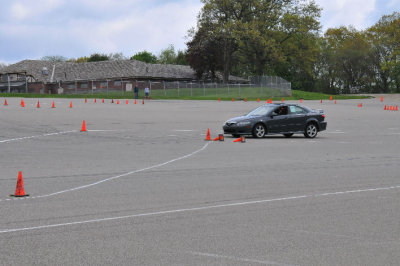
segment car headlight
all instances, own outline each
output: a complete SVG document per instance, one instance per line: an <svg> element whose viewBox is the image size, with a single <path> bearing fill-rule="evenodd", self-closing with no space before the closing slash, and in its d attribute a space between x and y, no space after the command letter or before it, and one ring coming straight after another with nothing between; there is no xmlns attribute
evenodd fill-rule
<svg viewBox="0 0 400 266"><path fill-rule="evenodd" d="M238 122L237 125L238 126L246 126L250 124L250 122L248 121L240 121L242 122Z"/></svg>

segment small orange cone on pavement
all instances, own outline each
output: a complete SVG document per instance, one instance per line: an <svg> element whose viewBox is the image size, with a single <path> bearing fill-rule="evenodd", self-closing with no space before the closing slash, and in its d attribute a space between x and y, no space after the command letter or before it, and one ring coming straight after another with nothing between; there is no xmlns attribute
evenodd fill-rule
<svg viewBox="0 0 400 266"><path fill-rule="evenodd" d="M85 120L83 120L81 132L86 132L87 131L86 126Z"/></svg>
<svg viewBox="0 0 400 266"><path fill-rule="evenodd" d="M396 104L395 109L395 111L398 111L398 106Z"/></svg>
<svg viewBox="0 0 400 266"><path fill-rule="evenodd" d="M219 97L218 101L220 102L221 100Z"/></svg>
<svg viewBox="0 0 400 266"><path fill-rule="evenodd" d="M85 103L87 103L87 98L85 98Z"/></svg>
<svg viewBox="0 0 400 266"><path fill-rule="evenodd" d="M134 104L137 104L137 101L136 98Z"/></svg>
<svg viewBox="0 0 400 266"><path fill-rule="evenodd" d="M70 105L70 106L68 107L73 108L72 102L71 100Z"/></svg>
<svg viewBox="0 0 400 266"><path fill-rule="evenodd" d="M126 104L128 104L128 100L126 100Z"/></svg>
<svg viewBox="0 0 400 266"><path fill-rule="evenodd" d="M330 96L330 100L332 101L332 96Z"/></svg>
<svg viewBox="0 0 400 266"><path fill-rule="evenodd" d="M384 110L387 110L387 106L385 104Z"/></svg>
<svg viewBox="0 0 400 266"><path fill-rule="evenodd" d="M21 99L21 107L25 107L25 104L23 99Z"/></svg>
<svg viewBox="0 0 400 266"><path fill-rule="evenodd" d="M37 108L40 108L40 104L38 99L37 106Z"/></svg>
<svg viewBox="0 0 400 266"><path fill-rule="evenodd" d="M22 197L29 196L29 194L25 194L23 180L22 173L23 172L19 171L18 176L16 188L15 194L10 196L18 197Z"/></svg>
<svg viewBox="0 0 400 266"><path fill-rule="evenodd" d="M97 103L97 99L95 97L94 102L95 103Z"/></svg>
<svg viewBox="0 0 400 266"><path fill-rule="evenodd" d="M142 104L144 104L144 99L142 99Z"/></svg>
<svg viewBox="0 0 400 266"><path fill-rule="evenodd" d="M321 98L321 100L321 105L323 102Z"/></svg>
<svg viewBox="0 0 400 266"><path fill-rule="evenodd" d="M244 143L245 141L245 140L244 136L241 136L241 137L234 140L233 142L239 142Z"/></svg>
<svg viewBox="0 0 400 266"><path fill-rule="evenodd" d="M210 131L208 127L207 134L205 140L208 141L210 141L211 140Z"/></svg>
<svg viewBox="0 0 400 266"><path fill-rule="evenodd" d="M392 111L393 109L393 107L391 105L389 110Z"/></svg>
<svg viewBox="0 0 400 266"><path fill-rule="evenodd" d="M303 102L301 98L300 101L301 104Z"/></svg>
<svg viewBox="0 0 400 266"><path fill-rule="evenodd" d="M215 138L214 137L213 141L219 141L219 136Z"/></svg>
<svg viewBox="0 0 400 266"><path fill-rule="evenodd" d="M8 104L6 99L5 98L4 106L7 106Z"/></svg>
<svg viewBox="0 0 400 266"><path fill-rule="evenodd" d="M117 104L119 104L119 100L117 100Z"/></svg>
<svg viewBox="0 0 400 266"><path fill-rule="evenodd" d="M258 97L257 100L258 103L260 101Z"/></svg>
<svg viewBox="0 0 400 266"><path fill-rule="evenodd" d="M224 141L224 135L223 134L219 134L218 138L219 136L219 141Z"/></svg>
<svg viewBox="0 0 400 266"><path fill-rule="evenodd" d="M284 101L283 97L281 100L282 104Z"/></svg>
<svg viewBox="0 0 400 266"><path fill-rule="evenodd" d="M232 98L232 102L234 102L234 98Z"/></svg>
<svg viewBox="0 0 400 266"><path fill-rule="evenodd" d="M53 100L51 108L55 108L55 104Z"/></svg>
<svg viewBox="0 0 400 266"><path fill-rule="evenodd" d="M383 98L382 95L380 101L383 102Z"/></svg>
<svg viewBox="0 0 400 266"><path fill-rule="evenodd" d="M104 103L104 97L102 100L102 103Z"/></svg>
<svg viewBox="0 0 400 266"><path fill-rule="evenodd" d="M336 99L334 103L337 104L337 103Z"/></svg>

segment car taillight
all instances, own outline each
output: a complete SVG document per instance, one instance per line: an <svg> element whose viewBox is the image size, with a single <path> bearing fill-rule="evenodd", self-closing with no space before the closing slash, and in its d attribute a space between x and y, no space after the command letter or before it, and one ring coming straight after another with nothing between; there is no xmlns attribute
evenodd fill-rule
<svg viewBox="0 0 400 266"><path fill-rule="evenodd" d="M323 114L322 117L325 118L325 114Z"/></svg>

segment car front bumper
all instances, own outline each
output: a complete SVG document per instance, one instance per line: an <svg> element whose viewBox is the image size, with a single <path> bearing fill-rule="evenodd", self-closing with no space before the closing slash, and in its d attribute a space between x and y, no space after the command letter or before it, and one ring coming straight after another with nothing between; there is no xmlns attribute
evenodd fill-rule
<svg viewBox="0 0 400 266"><path fill-rule="evenodd" d="M238 126L234 125L230 126L224 125L223 128L224 134L241 135L247 135L251 134L251 125L243 126Z"/></svg>

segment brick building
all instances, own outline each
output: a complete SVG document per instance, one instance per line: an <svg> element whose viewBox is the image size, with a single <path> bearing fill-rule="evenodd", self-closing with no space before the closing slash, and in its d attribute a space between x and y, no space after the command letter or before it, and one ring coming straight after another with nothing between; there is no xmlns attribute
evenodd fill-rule
<svg viewBox="0 0 400 266"><path fill-rule="evenodd" d="M77 63L69 62L54 62L39 60L24 60L4 68L0 72L0 92L20 92L37 93L66 94L117 91L131 91L133 86L137 86L141 89L147 86L153 86L153 89L162 89L163 82L174 81L185 81L189 82L196 79L194 70L189 66L180 65L150 64L135 60L125 60ZM231 82L243 82L245 80L232 76Z"/></svg>

